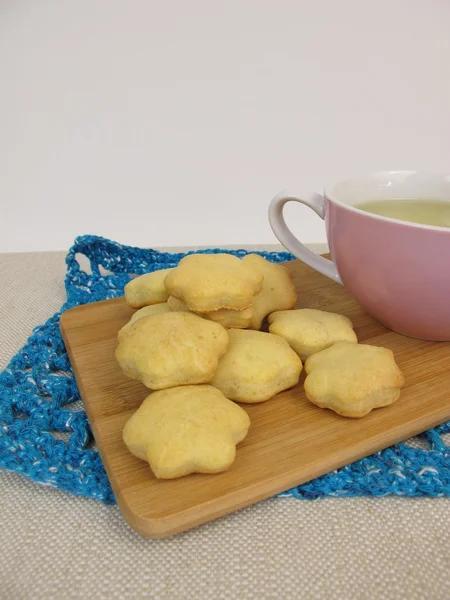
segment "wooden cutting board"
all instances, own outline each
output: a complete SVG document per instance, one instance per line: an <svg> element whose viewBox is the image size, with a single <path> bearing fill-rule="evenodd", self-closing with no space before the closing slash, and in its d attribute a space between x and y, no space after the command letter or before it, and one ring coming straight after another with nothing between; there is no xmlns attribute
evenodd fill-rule
<svg viewBox="0 0 450 600"><path fill-rule="evenodd" d="M306 398L303 390L304 372L299 385L260 405L242 405L252 419L248 437L239 445L235 462L229 471L215 475L194 474L175 480L156 480L147 463L136 458L128 452L122 440L122 431L125 423L149 392L143 385L124 376L114 358L117 333L133 313L122 298L76 307L61 316L61 329L96 442L121 511L130 526L146 537L164 537L202 524L284 491L382 449L450 419L450 343L425 342L404 337L388 330L365 313L344 288L317 273L299 261L286 263L293 276L299 297L298 306L333 311L347 316L353 321L359 341L392 349L407 382L399 400L389 407L376 410L360 420L348 419L312 405Z"/></svg>

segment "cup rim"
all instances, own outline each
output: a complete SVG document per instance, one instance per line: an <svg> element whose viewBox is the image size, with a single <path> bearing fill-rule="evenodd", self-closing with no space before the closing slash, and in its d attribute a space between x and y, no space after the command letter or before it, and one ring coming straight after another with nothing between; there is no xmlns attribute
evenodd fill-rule
<svg viewBox="0 0 450 600"><path fill-rule="evenodd" d="M431 172L415 170L404 170L384 170L368 172L359 172L352 175L329 181L324 188L324 196L327 200L332 202L349 211L382 221L389 222L409 227L450 233L450 227L436 226L411 222L366 212L337 199L333 193L333 189L337 184L356 179L366 178L369 179L378 176L385 176L398 174L407 175L420 175L439 178L447 178L450 184L450 174L442 172Z"/></svg>

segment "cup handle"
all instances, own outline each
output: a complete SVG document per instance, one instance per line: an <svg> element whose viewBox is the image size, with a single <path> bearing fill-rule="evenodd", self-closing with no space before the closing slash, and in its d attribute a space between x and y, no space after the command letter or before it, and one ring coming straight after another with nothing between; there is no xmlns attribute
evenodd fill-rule
<svg viewBox="0 0 450 600"><path fill-rule="evenodd" d="M326 259L309 249L294 236L286 224L283 213L283 209L286 203L293 201L306 205L316 212L320 218L324 219L325 207L325 198L319 194L312 192L306 192L302 194L295 194L289 191L282 191L273 198L269 207L269 221L272 229L275 235L283 246L298 258L315 270L336 282L343 285L341 278L335 265L331 260Z"/></svg>

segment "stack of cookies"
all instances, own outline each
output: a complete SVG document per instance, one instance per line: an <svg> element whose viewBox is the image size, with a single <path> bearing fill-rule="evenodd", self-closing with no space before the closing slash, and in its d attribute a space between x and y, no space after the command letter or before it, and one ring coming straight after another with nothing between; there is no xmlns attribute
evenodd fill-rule
<svg viewBox="0 0 450 600"><path fill-rule="evenodd" d="M146 274L131 281L125 288L126 302L137 310L131 319L119 332L116 358L125 375L142 382L152 392L126 424L123 436L128 449L137 457L148 461L153 472L158 478L173 478L195 472L214 473L226 470L234 461L237 444L246 437L250 424L249 416L237 403L264 402L297 384L305 361L305 393L312 402L346 416L362 416L374 408L392 403L399 395L402 377L389 350L358 344L351 321L343 316L311 309L295 309L297 297L289 272L284 266L271 263L255 253L241 259L228 254L193 254L182 259L177 267ZM259 331L268 316L269 332ZM352 380L358 379L352 392Z"/></svg>

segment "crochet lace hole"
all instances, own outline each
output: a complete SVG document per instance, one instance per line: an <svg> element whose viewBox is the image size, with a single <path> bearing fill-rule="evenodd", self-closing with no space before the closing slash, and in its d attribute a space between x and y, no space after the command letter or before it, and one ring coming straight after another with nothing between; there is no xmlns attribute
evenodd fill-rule
<svg viewBox="0 0 450 600"><path fill-rule="evenodd" d="M111 271L106 269L101 265L98 266L99 270L101 276L112 276L115 274Z"/></svg>
<svg viewBox="0 0 450 600"><path fill-rule="evenodd" d="M450 433L445 433L440 435L445 445L450 448Z"/></svg>
<svg viewBox="0 0 450 600"><path fill-rule="evenodd" d="M92 274L92 272L91 265L89 260L85 255L80 253L76 253L75 255L75 259L79 266L81 270L85 272L85 273Z"/></svg>
<svg viewBox="0 0 450 600"><path fill-rule="evenodd" d="M424 435L419 435L411 438L404 442L406 446L408 446L415 449L420 449L428 451L432 450L431 449L430 443Z"/></svg>
<svg viewBox="0 0 450 600"><path fill-rule="evenodd" d="M60 431L54 430L50 432L52 436L53 436L55 440L63 441L64 443L68 444L70 437L72 432L64 431Z"/></svg>
<svg viewBox="0 0 450 600"><path fill-rule="evenodd" d="M84 446L83 445L83 450L97 450L97 448L95 440L93 436L91 435L90 435L88 440Z"/></svg>
<svg viewBox="0 0 450 600"><path fill-rule="evenodd" d="M14 419L23 420L27 419L29 416L21 410L16 407L14 404L12 407L12 411Z"/></svg>
<svg viewBox="0 0 450 600"><path fill-rule="evenodd" d="M77 399L75 400L71 400L64 404L64 410L68 410L73 412L84 411L84 407L83 403L81 399Z"/></svg>
<svg viewBox="0 0 450 600"><path fill-rule="evenodd" d="M59 377L62 377L68 380L73 379L73 377L72 373L51 367L50 369L53 376L54 375L55 375Z"/></svg>

